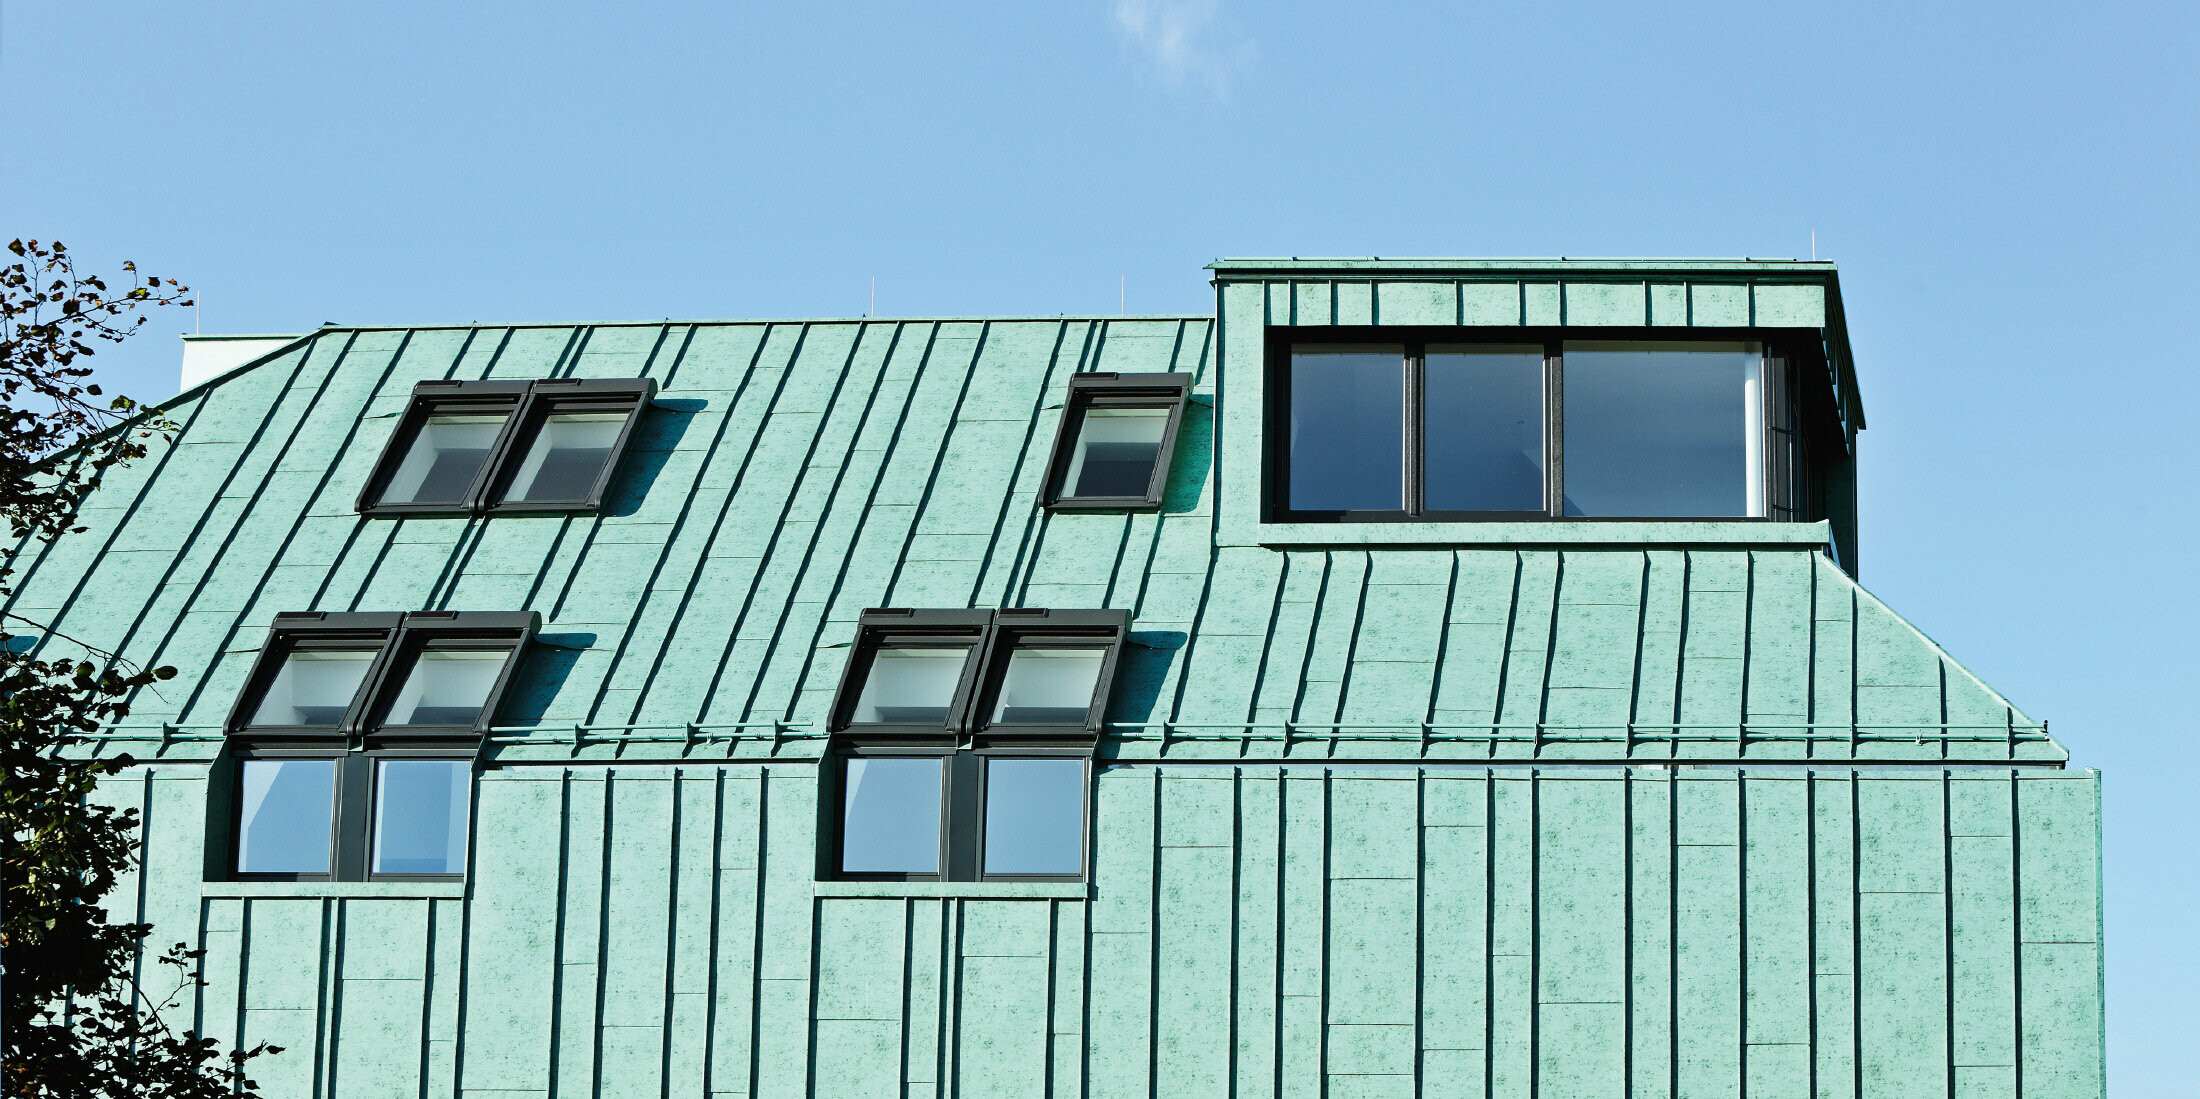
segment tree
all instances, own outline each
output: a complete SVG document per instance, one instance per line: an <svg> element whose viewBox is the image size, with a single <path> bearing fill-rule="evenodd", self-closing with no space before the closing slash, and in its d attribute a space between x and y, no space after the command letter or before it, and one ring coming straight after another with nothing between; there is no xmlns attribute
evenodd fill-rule
<svg viewBox="0 0 2200 1099"><path fill-rule="evenodd" d="M138 971L150 925L109 922L102 900L138 856L136 812L93 805L87 798L98 781L133 762L127 754L96 759L72 750L89 743L85 735L127 716L130 694L176 674L172 668L141 669L112 654L10 613L0 623L0 978L0 1083L9 1097L206 1099L258 1092L244 1071L251 1058L280 1051L267 1045L222 1053L213 1041L174 1027L165 1016L201 985L198 952L179 942L155 959L160 981ZM111 468L146 455L148 440L173 432L173 425L123 396L106 398L80 362L101 341L121 341L143 325L147 308L188 304L183 285L123 266L131 284L121 289L78 271L62 243L15 240L7 246L17 261L0 270L0 512L12 529L17 546L0 554L0 597L13 595L15 562L22 549L72 533L78 509Z"/></svg>

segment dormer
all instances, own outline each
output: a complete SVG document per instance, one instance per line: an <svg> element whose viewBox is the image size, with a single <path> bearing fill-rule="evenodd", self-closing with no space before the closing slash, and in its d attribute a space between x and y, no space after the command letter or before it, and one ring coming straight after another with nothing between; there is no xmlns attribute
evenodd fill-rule
<svg viewBox="0 0 2200 1099"><path fill-rule="evenodd" d="M1863 425L1832 263L1783 260L1222 260L1212 264L1219 316L1219 537L1223 545L1629 544L1710 545L1817 544L1855 573L1854 438Z"/></svg>

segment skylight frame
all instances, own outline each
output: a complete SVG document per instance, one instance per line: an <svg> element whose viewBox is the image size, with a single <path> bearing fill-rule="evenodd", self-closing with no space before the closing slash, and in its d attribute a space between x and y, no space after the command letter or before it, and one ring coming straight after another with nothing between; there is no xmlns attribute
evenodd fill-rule
<svg viewBox="0 0 2200 1099"><path fill-rule="evenodd" d="M356 501L356 510L365 516L427 516L569 514L597 512L629 453L639 419L658 391L655 379L594 379L560 378L523 381L498 380L482 381L430 380L417 383ZM609 456L586 493L574 499L550 501L507 501L501 498L548 415L567 412L625 412ZM505 418L475 478L460 500L429 502L385 502L382 497L431 416L451 413L502 414Z"/></svg>
<svg viewBox="0 0 2200 1099"><path fill-rule="evenodd" d="M1072 375L1050 454L1040 502L1045 510L1057 512L1093 511L1110 512L1154 511L1162 508L1177 440L1188 402L1192 376L1188 373L1122 373L1088 372ZM1070 493L1065 482L1073 452L1088 413L1094 410L1164 408L1167 413L1153 468L1144 493L1124 496L1080 496Z"/></svg>

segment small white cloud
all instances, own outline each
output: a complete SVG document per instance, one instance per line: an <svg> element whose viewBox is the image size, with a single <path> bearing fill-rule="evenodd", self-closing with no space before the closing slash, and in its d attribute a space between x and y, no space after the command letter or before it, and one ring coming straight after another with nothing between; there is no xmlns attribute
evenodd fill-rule
<svg viewBox="0 0 2200 1099"><path fill-rule="evenodd" d="M1252 63L1256 54L1252 42L1220 16L1218 0L1115 0L1113 14L1116 27L1143 70L1165 87L1175 90L1202 90L1220 98L1226 97L1236 76Z"/></svg>

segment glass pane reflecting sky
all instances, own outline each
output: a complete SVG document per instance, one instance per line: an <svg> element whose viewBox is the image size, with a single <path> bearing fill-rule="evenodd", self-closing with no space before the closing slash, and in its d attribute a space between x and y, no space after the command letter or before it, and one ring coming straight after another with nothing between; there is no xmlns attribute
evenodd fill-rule
<svg viewBox="0 0 2200 1099"><path fill-rule="evenodd" d="M1759 513L1760 504L1751 498L1750 457L1761 454L1762 423L1758 399L1761 356L1755 343L1704 343L1644 345L1570 341L1564 346L1565 464L1566 514L1580 516L1747 516Z"/></svg>
<svg viewBox="0 0 2200 1099"><path fill-rule="evenodd" d="M1404 362L1402 345L1299 345L1294 347L1290 367L1289 508L1308 511L1397 510L1403 508Z"/></svg>
<svg viewBox="0 0 2200 1099"><path fill-rule="evenodd" d="M378 762L375 785L373 873L455 874L464 872L471 762L463 759L403 759Z"/></svg>
<svg viewBox="0 0 2200 1099"><path fill-rule="evenodd" d="M250 759L242 761L239 774L240 818L236 869L242 873L329 873L336 760L322 759Z"/></svg>
<svg viewBox="0 0 2200 1099"><path fill-rule="evenodd" d="M1017 648L1011 654L992 721L1006 723L1084 723L1091 708L1105 651L1091 648Z"/></svg>
<svg viewBox="0 0 2200 1099"><path fill-rule="evenodd" d="M1431 511L1540 511L1544 509L1543 410L1543 348L1538 345L1430 345L1425 349L1423 507Z"/></svg>
<svg viewBox="0 0 2200 1099"><path fill-rule="evenodd" d="M987 788L985 820L984 872L990 874L1076 874L1082 871L1084 844L1085 761L1081 760L993 759L986 764Z"/></svg>
<svg viewBox="0 0 2200 1099"><path fill-rule="evenodd" d="M876 757L846 759L841 848L841 871L852 873L937 873L939 861L943 761L936 757L899 758Z"/></svg>

